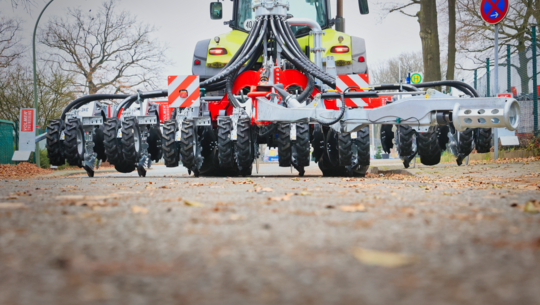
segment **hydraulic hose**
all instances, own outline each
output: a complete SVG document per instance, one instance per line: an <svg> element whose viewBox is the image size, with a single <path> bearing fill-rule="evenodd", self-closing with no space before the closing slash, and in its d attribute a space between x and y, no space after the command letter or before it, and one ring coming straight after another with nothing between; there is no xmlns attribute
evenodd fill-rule
<svg viewBox="0 0 540 305"><path fill-rule="evenodd" d="M123 99L130 96L128 95L104 94L93 94L95 95L90 95L84 96L73 101L66 106L63 111L61 117L62 120L65 120L66 115L69 111L75 107L77 108L87 103L93 102L93 101L113 99Z"/></svg>
<svg viewBox="0 0 540 305"><path fill-rule="evenodd" d="M260 29L261 25L260 18L255 23L255 28L251 31L243 45L244 47L238 50L235 55L239 54L235 59L233 55L234 63L232 59L221 72L209 79L201 83L201 87L205 87L210 84L214 83L228 76L246 61L241 58L245 57L246 52L253 52L253 41L255 37L258 33ZM265 23L266 25L266 18ZM257 43L254 44L257 45ZM237 60L240 59L240 61Z"/></svg>
<svg viewBox="0 0 540 305"><path fill-rule="evenodd" d="M478 93L477 92L473 87L466 83L460 81L448 80L444 80L442 81L438 81L428 82L417 84L413 84L413 86L421 88L432 87L444 86L448 86L453 87L473 97L479 97Z"/></svg>
<svg viewBox="0 0 540 305"><path fill-rule="evenodd" d="M248 60L253 59L254 53L259 50L258 46L261 45L262 39L266 36L267 26L268 20L265 19L263 24L262 29L257 40L254 45L254 46L245 57L240 59L238 63L238 67L234 70L232 74L228 76L227 80L227 84L226 86L228 99L234 107L240 107L240 104L232 92L232 87L237 74L243 64ZM259 58L257 57L255 60Z"/></svg>
<svg viewBox="0 0 540 305"><path fill-rule="evenodd" d="M379 84L381 85L377 85L369 86L374 90L398 90L401 88L405 89L404 90L409 92L420 91L417 87L407 84Z"/></svg>
<svg viewBox="0 0 540 305"><path fill-rule="evenodd" d="M319 74L321 80L325 79L332 84L325 83L335 88L335 81L334 77L323 71L316 65L305 55L300 46L294 35L290 26L286 21L279 17L279 23L282 27L281 29L285 37L292 48L302 61L305 63Z"/></svg>
<svg viewBox="0 0 540 305"><path fill-rule="evenodd" d="M234 95L232 89L237 76L247 70L251 69L252 66L256 63L258 59L261 55L263 51L263 46L262 44L258 46L254 56L251 57L251 58L245 66L238 69L233 73L227 77L226 84L225 89L226 87L226 92L229 100L233 106L238 107L234 104L236 103L239 107L241 105L240 104Z"/></svg>
<svg viewBox="0 0 540 305"><path fill-rule="evenodd" d="M161 97L167 97L168 95L168 90L164 89L165 90L158 90L147 92L143 92L129 96L124 100L116 110L114 114L117 118L119 114L121 109L128 109L134 102L138 100L139 96L142 99L147 99Z"/></svg>

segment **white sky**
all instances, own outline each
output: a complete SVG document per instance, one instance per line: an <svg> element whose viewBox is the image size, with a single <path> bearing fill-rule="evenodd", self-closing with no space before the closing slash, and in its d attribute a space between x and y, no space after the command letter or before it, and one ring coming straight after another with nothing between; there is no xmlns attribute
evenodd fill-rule
<svg viewBox="0 0 540 305"><path fill-rule="evenodd" d="M125 9L133 15L138 17L140 21L155 25L158 29L156 36L160 41L167 44L169 48L167 55L174 63L167 67L163 75L191 74L191 64L193 52L197 41L210 38L231 30L222 23L232 18L232 1L226 0L224 7L224 18L218 21L210 20L209 13L209 0L121 0L118 5L119 9ZM421 50L421 41L419 37L419 25L415 18L408 17L395 13L381 20L381 13L374 0L370 2L370 15L360 15L357 0L344 0L344 11L346 22L346 32L351 35L362 37L366 39L368 62L371 65L383 62L402 53ZM10 0L0 0L0 16L9 16L18 18L22 21L23 29L23 41L27 46L31 46L32 30L40 11L48 1L42 0L35 0L35 5L29 14L22 8L12 9ZM101 4L102 0L55 0L49 7L39 23L43 25L51 17L65 15L68 7L79 7L84 11L97 10ZM335 0L332 0L332 15L335 16L336 10ZM27 60L31 59L29 55Z"/></svg>

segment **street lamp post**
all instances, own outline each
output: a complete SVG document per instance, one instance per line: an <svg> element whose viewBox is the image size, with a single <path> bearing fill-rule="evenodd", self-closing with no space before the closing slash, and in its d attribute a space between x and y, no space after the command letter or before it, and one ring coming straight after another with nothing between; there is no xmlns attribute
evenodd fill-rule
<svg viewBox="0 0 540 305"><path fill-rule="evenodd" d="M36 115L36 124L39 117L38 101L37 84L36 58L36 46L35 42L36 38L36 33L39 22L44 12L47 8L54 0L50 0L47 4L43 9L40 14L36 22L33 34L33 69L34 101L34 106ZM40 154L39 143L35 143L35 154L36 165L40 168ZM39 135L39 131L37 127L35 132L37 137Z"/></svg>

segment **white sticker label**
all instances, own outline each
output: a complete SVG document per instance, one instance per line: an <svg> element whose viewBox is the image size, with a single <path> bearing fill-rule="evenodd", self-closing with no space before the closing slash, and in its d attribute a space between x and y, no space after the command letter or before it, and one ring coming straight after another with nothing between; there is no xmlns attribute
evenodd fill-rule
<svg viewBox="0 0 540 305"><path fill-rule="evenodd" d="M66 132L62 131L61 136L61 140L65 140L65 133Z"/></svg>
<svg viewBox="0 0 540 305"><path fill-rule="evenodd" d="M357 132L353 132L352 134L351 132L351 138L353 139L357 139L358 135Z"/></svg>
<svg viewBox="0 0 540 305"><path fill-rule="evenodd" d="M118 131L117 138L122 138L122 133L120 128Z"/></svg>
<svg viewBox="0 0 540 305"><path fill-rule="evenodd" d="M246 19L244 23L244 27L247 31L251 31L253 28L255 21L252 19Z"/></svg>
<svg viewBox="0 0 540 305"><path fill-rule="evenodd" d="M176 141L181 141L181 131L177 131L176 134Z"/></svg>

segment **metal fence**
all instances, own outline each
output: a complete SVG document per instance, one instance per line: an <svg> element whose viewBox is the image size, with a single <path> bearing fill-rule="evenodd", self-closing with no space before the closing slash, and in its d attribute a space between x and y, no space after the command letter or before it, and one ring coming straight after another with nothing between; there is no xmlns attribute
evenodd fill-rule
<svg viewBox="0 0 540 305"><path fill-rule="evenodd" d="M475 76L472 84L478 92L480 96L496 96L502 93L509 93L518 100L521 110L521 122L517 133L524 134L538 133L538 93L539 91L537 77L540 70L540 50L537 46L536 51L531 45L524 50L516 53L510 46L506 46L506 55L504 59L500 58L498 67L492 66L493 61L487 58L485 66L474 71ZM498 69L498 92L496 92L494 74L494 69Z"/></svg>
<svg viewBox="0 0 540 305"><path fill-rule="evenodd" d="M10 121L0 120L0 164L12 164L11 160L15 149L16 143L16 137L17 137L16 133L17 129L15 123Z"/></svg>

